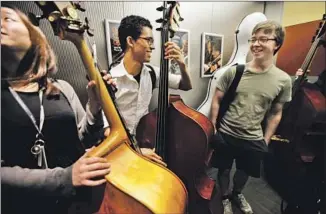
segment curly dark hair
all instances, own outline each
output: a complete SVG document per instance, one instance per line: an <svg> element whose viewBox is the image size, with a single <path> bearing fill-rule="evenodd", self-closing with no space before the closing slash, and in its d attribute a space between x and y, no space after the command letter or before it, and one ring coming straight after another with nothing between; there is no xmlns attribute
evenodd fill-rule
<svg viewBox="0 0 326 214"><path fill-rule="evenodd" d="M131 16L126 16L126 17L122 19L118 30L120 44L123 51L127 50L126 49L126 40L128 36L130 36L135 40L137 40L141 34L143 27L148 27L151 29L153 28L149 20L144 18L140 16L134 15L129 15Z"/></svg>

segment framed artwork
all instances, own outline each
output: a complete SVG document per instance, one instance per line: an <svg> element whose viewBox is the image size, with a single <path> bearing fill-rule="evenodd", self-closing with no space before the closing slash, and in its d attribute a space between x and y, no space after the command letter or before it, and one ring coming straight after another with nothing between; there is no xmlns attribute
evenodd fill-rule
<svg viewBox="0 0 326 214"><path fill-rule="evenodd" d="M202 35L201 65L201 77L211 77L215 71L218 71L222 64L223 48L224 36L219 34L207 33L204 32Z"/></svg>
<svg viewBox="0 0 326 214"><path fill-rule="evenodd" d="M171 39L171 41L177 44L181 50L188 68L189 70L189 66L190 46L190 42L189 44L190 38L190 34L189 30L181 29L179 29L174 35ZM170 72L176 74L180 74L180 69L177 63L173 59L170 64Z"/></svg>
<svg viewBox="0 0 326 214"><path fill-rule="evenodd" d="M120 23L120 21L114 20L105 19L105 31L107 43L108 63L110 64L117 61L121 58L123 53L121 48L119 39L118 34L118 30Z"/></svg>

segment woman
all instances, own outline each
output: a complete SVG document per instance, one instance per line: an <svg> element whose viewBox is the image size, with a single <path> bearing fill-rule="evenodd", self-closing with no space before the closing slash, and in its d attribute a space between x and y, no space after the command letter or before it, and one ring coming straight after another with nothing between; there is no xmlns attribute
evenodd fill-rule
<svg viewBox="0 0 326 214"><path fill-rule="evenodd" d="M1 111L2 133L1 171L2 189L2 213L67 213L68 200L75 200L75 195L82 190L81 186L97 186L106 182L104 176L110 172L110 164L103 158L88 158L84 153L85 145L95 144L95 133L101 130L103 125L100 106L95 98L94 91L92 90L93 82L88 84L89 99L85 112L73 88L66 82L62 80L51 80L48 75L56 71L56 64L54 54L43 33L28 20L27 16L15 8L3 3L1 7L1 36L2 88L1 95L2 107Z"/></svg>

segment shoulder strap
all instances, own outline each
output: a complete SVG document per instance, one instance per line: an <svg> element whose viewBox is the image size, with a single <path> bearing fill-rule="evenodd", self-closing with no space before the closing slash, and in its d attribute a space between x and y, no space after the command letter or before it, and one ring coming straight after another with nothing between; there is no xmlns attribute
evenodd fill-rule
<svg viewBox="0 0 326 214"><path fill-rule="evenodd" d="M217 120L216 127L219 127L221 120L224 116L229 107L229 106L234 99L236 94L237 93L235 93L241 78L244 71L245 65L241 64L236 66L236 73L234 78L228 90L225 94L222 101L221 102L220 106Z"/></svg>
<svg viewBox="0 0 326 214"><path fill-rule="evenodd" d="M152 85L152 90L154 90L156 83L156 75L154 69L151 65L147 64L145 65L151 70L149 72L151 77Z"/></svg>
<svg viewBox="0 0 326 214"><path fill-rule="evenodd" d="M235 93L235 92L239 83L241 78L244 71L245 65L241 64L242 65L237 65L236 68L236 73L234 78L227 93L229 93L233 95L234 97Z"/></svg>

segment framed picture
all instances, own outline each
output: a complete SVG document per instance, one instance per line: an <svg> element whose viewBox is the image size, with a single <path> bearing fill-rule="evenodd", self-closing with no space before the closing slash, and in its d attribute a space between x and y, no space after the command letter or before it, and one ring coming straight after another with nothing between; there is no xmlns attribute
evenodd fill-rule
<svg viewBox="0 0 326 214"><path fill-rule="evenodd" d="M190 42L189 44L190 38L190 34L189 30L181 29L179 29L174 35L171 39L171 41L176 43L179 47L181 50L188 68L189 70L189 64L190 48ZM170 64L170 72L176 74L180 74L180 69L176 61L172 60Z"/></svg>
<svg viewBox="0 0 326 214"><path fill-rule="evenodd" d="M121 48L119 39L118 34L118 30L120 23L120 21L105 19L105 26L107 45L108 61L109 65L113 62L119 61L122 56L123 53Z"/></svg>
<svg viewBox="0 0 326 214"><path fill-rule="evenodd" d="M215 71L219 72L218 71L222 64L223 48L224 36L222 35L210 33L203 33L202 36L201 68L201 77L211 77Z"/></svg>

